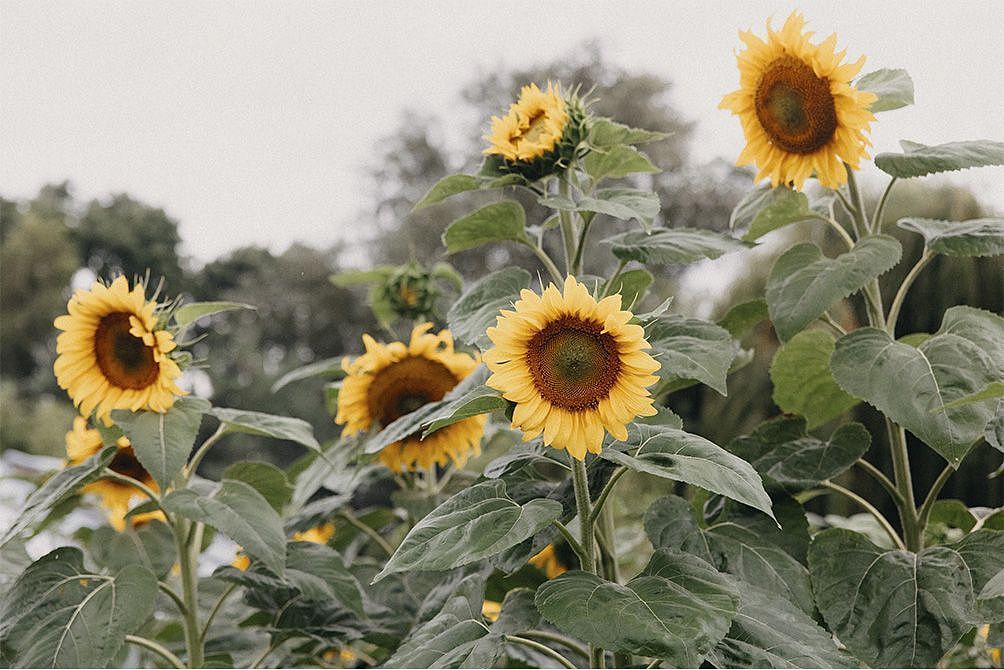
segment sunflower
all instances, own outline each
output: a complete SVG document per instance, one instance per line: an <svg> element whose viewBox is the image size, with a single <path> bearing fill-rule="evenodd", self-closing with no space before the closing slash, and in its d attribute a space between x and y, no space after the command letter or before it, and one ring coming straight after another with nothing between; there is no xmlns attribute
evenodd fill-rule
<svg viewBox="0 0 1004 670"><path fill-rule="evenodd" d="M294 541L301 541L319 544L327 544L333 536L335 532L335 527L333 523L327 523L311 528L305 531L295 532L291 538Z"/></svg>
<svg viewBox="0 0 1004 670"><path fill-rule="evenodd" d="M551 283L540 297L528 289L523 290L514 311L504 311L487 333L494 345L483 357L493 375L485 382L516 404L511 425L524 431L523 440L528 441L543 433L544 444L566 450L575 458L584 460L586 452L600 453L605 429L618 440L627 440L626 425L637 416L650 416L657 413L647 388L659 379L652 375L661 365L643 350L650 348L641 326L628 323L633 315L621 309L621 295L612 295L597 302L583 285L570 276L565 279L563 294Z"/></svg>
<svg viewBox="0 0 1004 670"><path fill-rule="evenodd" d="M54 326L63 331L57 338L57 358L53 367L59 386L66 391L84 416L96 411L96 417L111 426L109 415L112 409L168 411L176 396L185 394L174 382L182 374L177 364L168 355L176 346L171 333L158 327L154 301L145 301L143 285L137 285L130 291L125 276L118 276L109 287L96 281L90 291L78 290L68 302L68 314L55 318Z"/></svg>
<svg viewBox="0 0 1004 670"><path fill-rule="evenodd" d="M117 531L123 531L126 525L125 517L134 500L143 498L142 494L132 486L109 480L100 480L85 486L81 491L98 495L101 499L101 505L105 508L109 522ZM104 447L100 432L88 426L86 418L79 416L74 419L73 428L66 435L66 448L69 465L76 465L97 453ZM152 477L139 462L128 439L123 436L117 440L118 451L108 466L109 470L132 478L146 485L154 491L160 490ZM132 525L136 527L152 520L165 520L162 512L156 511L131 516Z"/></svg>
<svg viewBox="0 0 1004 670"><path fill-rule="evenodd" d="M342 433L350 435L376 427L381 428L428 403L440 400L479 365L478 358L454 351L452 334L445 329L434 335L428 332L433 324L425 323L414 327L409 345L399 341L381 345L367 334L362 335L366 352L353 361L346 358L342 366L347 373L339 393L336 423L345 426ZM478 454L486 420L485 416L477 416L452 424L433 433L423 440L416 434L388 446L380 452L380 460L395 472L410 471L427 468L435 464L445 466L449 461L461 467L471 454Z"/></svg>
<svg viewBox="0 0 1004 670"><path fill-rule="evenodd" d="M747 48L736 56L740 73L740 89L725 96L719 106L740 117L747 143L736 165L757 164L757 180L769 176L773 186L791 183L800 190L806 179L814 173L822 186L835 189L848 181L844 162L858 170L860 160L868 158L866 147L872 146L866 135L875 116L868 109L877 98L873 93L856 90L849 83L864 65L864 55L853 63L841 64L847 50L836 52L836 34L831 35L819 44L810 43L811 32L803 32L805 19L793 12L778 33L767 22L767 42L748 32L739 32Z"/></svg>
<svg viewBox="0 0 1004 670"><path fill-rule="evenodd" d="M528 563L536 567L542 571L548 579L552 579L568 571L568 569L561 561L558 555L554 544L550 544L535 555L529 559Z"/></svg>
<svg viewBox="0 0 1004 670"><path fill-rule="evenodd" d="M561 95L560 88L549 82L545 92L534 83L522 87L518 101L512 104L504 117L493 116L491 132L484 137L491 145L483 153L500 155L510 161L530 161L540 157L553 150L562 137L569 118L566 101Z"/></svg>

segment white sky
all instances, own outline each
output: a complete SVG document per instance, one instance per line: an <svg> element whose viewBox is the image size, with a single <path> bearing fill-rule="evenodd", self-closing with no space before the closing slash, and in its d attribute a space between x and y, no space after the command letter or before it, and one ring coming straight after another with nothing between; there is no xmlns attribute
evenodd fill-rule
<svg viewBox="0 0 1004 670"><path fill-rule="evenodd" d="M352 222L365 205L362 171L376 142L394 131L405 108L431 112L463 129L466 125L458 90L480 70L500 65L523 66L559 57L594 36L614 63L668 77L675 83L673 102L685 116L698 121L691 151L698 161L736 156L743 145L739 122L716 106L722 94L737 87L734 51L740 47L737 30L751 27L760 34L767 16L780 23L792 9L801 9L820 38L834 31L851 57L867 54L866 70L904 66L915 80L917 105L880 115L871 135L877 151L897 151L900 137L930 144L967 139L1004 139L1004 86L1000 48L1004 35L1004 2L889 3L878 1L776 3L642 2L308 2L61 2L1 0L0 5L0 195L29 198L46 182L70 179L80 200L122 191L163 208L180 221L185 253L204 261L242 244L262 244L278 251L297 239L318 246L355 235ZM949 179L969 186L1000 212L1004 212L1004 167L957 172ZM870 165L864 179L878 176Z"/></svg>

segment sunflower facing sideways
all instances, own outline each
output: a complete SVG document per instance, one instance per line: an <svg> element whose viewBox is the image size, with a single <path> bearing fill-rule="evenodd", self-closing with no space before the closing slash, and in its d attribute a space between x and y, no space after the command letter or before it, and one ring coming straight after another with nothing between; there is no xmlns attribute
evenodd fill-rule
<svg viewBox="0 0 1004 670"><path fill-rule="evenodd" d="M485 382L515 404L511 426L522 429L524 442L543 434L543 444L566 450L575 458L583 461L587 452L600 453L605 430L619 440L627 439L626 425L636 417L657 414L647 387L659 380L653 374L661 365L644 350L650 348L641 326L628 323L633 315L621 308L621 296L613 295L596 302L583 285L570 276L565 279L563 294L551 283L541 296L525 288L512 311L502 311L495 327L487 328L487 334L495 346L483 355L493 375Z"/></svg>
<svg viewBox="0 0 1004 670"><path fill-rule="evenodd" d="M433 324L425 323L414 327L409 345L402 342L380 344L367 334L362 335L366 352L354 360L344 359L343 367L347 373L339 393L336 423L345 426L342 433L349 435L375 428L381 428L428 403L440 400L479 365L477 358L465 353L455 352L451 332L445 329L436 334L428 332ZM470 455L479 453L486 417L476 416L445 427L431 434L423 440L419 435L412 435L383 449L379 459L394 472L412 471L450 463L462 467Z"/></svg>
<svg viewBox="0 0 1004 670"><path fill-rule="evenodd" d="M863 56L855 62L840 64L847 50L836 52L836 35L831 35L819 44L810 43L812 32L803 32L805 19L793 12L779 31L775 32L768 21L766 42L750 32L739 32L747 49L736 55L740 72L740 89L725 96L719 106L740 117L747 144L737 160L737 165L757 164L757 180L769 177L773 186L791 184L800 191L806 179L815 174L822 186L835 189L848 181L844 162L858 170L860 160L868 158L867 149L871 144L866 135L875 116L868 109L877 98L873 93L856 90L850 83L864 64Z"/></svg>
<svg viewBox="0 0 1004 670"><path fill-rule="evenodd" d="M172 334L158 325L155 301L146 301L143 285L138 283L130 290L126 278L120 275L109 286L96 281L89 291L77 290L68 303L68 314L55 318L54 326L63 331L57 338L57 357L54 370L59 386L64 389L85 417L94 412L97 419L110 426L109 413L115 409L166 411L173 405L175 397L185 393L174 383L181 373L177 364L168 354L177 347Z"/></svg>

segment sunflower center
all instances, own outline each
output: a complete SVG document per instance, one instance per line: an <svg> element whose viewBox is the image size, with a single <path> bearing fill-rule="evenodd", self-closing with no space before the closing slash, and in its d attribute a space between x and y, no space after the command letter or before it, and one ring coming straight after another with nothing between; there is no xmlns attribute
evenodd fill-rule
<svg viewBox="0 0 1004 670"><path fill-rule="evenodd" d="M754 101L756 113L761 125L773 143L788 152L802 154L812 153L829 142L837 129L837 117L828 79L817 77L811 66L796 58L788 56L775 60L762 75L756 91Z"/></svg>
<svg viewBox="0 0 1004 670"><path fill-rule="evenodd" d="M97 327L94 338L96 360L99 367L109 382L120 388L139 390L148 387L159 378L159 366L154 357L153 349L145 345L142 339L130 333L129 313L117 312L104 316Z"/></svg>
<svg viewBox="0 0 1004 670"><path fill-rule="evenodd" d="M120 447L109 465L109 469L116 473L128 476L139 481L145 481L148 477L147 472L137 459L132 447Z"/></svg>
<svg viewBox="0 0 1004 670"><path fill-rule="evenodd" d="M528 119L529 125L522 135L521 140L527 142L533 143L539 141L540 136L544 133L546 126L545 122L548 114L543 110L538 110Z"/></svg>
<svg viewBox="0 0 1004 670"><path fill-rule="evenodd" d="M617 381L620 365L616 340L608 333L604 333L602 324L572 316L565 316L551 323L531 338L527 345L526 360L535 386L539 393L553 405L573 412L594 407L606 396Z"/></svg>
<svg viewBox="0 0 1004 670"><path fill-rule="evenodd" d="M368 405L370 414L384 427L404 415L416 410L429 402L441 400L446 393L454 388L459 381L447 367L441 363L419 356L409 356L378 371L371 382L368 394Z"/></svg>

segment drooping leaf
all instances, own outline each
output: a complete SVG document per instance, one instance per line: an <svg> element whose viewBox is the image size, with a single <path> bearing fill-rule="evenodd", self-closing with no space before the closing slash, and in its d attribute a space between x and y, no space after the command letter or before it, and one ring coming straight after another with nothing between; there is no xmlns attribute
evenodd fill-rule
<svg viewBox="0 0 1004 670"><path fill-rule="evenodd" d="M318 361L289 371L277 380L271 388L271 392L275 393L291 383L314 377L321 376L336 379L341 378L346 374L342 366L342 356Z"/></svg>
<svg viewBox="0 0 1004 670"><path fill-rule="evenodd" d="M412 210L414 212L442 201L452 196L460 193L480 189L481 181L476 176L464 174L454 174L443 178L433 185Z"/></svg>
<svg viewBox="0 0 1004 670"><path fill-rule="evenodd" d="M113 410L111 417L129 439L137 459L163 490L167 488L185 465L192 450L203 415L212 408L207 400L195 397L184 397L176 400L171 408L165 413L151 411L131 412L127 410Z"/></svg>
<svg viewBox="0 0 1004 670"><path fill-rule="evenodd" d="M874 113L898 109L914 103L914 88L912 80L906 70L900 69L881 69L860 76L854 84L858 90L874 93L878 96L876 101L871 104L869 110Z"/></svg>
<svg viewBox="0 0 1004 670"><path fill-rule="evenodd" d="M483 385L479 385L455 400L446 405L440 410L431 416L426 418L422 425L423 430L422 435L423 439L435 431L468 418L504 409L508 406L508 402L501 396L501 392Z"/></svg>
<svg viewBox="0 0 1004 670"><path fill-rule="evenodd" d="M384 568L376 577L375 582L394 572L410 570L446 570L493 556L529 538L561 515L563 506L555 500L536 499L520 505L507 495L505 481L489 480L475 485L453 496L413 527Z"/></svg>
<svg viewBox="0 0 1004 670"><path fill-rule="evenodd" d="M450 254L480 246L491 242L508 241L526 242L525 227L525 213L520 203L510 200L502 200L485 206L451 223L443 233L442 240Z"/></svg>
<svg viewBox="0 0 1004 670"><path fill-rule="evenodd" d="M589 141L590 145L597 148L604 149L618 145L629 145L646 143L661 140L668 137L672 134L629 127L606 118L596 118L590 128Z"/></svg>
<svg viewBox="0 0 1004 670"><path fill-rule="evenodd" d="M566 633L606 649L662 658L677 667L698 667L703 659L725 635L735 614L739 595L729 581L709 565L691 555L667 549L659 549L639 576L622 585L582 571L570 571L544 583L537 589L536 604L542 615Z"/></svg>
<svg viewBox="0 0 1004 670"><path fill-rule="evenodd" d="M825 257L815 244L805 243L792 247L777 259L767 281L766 296L771 318L780 339L785 342L822 315L837 301L854 293L897 264L902 254L901 244L892 237L877 235L861 240L849 251L833 259Z"/></svg>
<svg viewBox="0 0 1004 670"><path fill-rule="evenodd" d="M210 413L226 425L227 431L257 435L296 442L315 451L321 451L320 445L314 436L312 426L307 422L299 418L281 416L252 411L217 407L212 409Z"/></svg>
<svg viewBox="0 0 1004 670"><path fill-rule="evenodd" d="M182 305L172 314L176 325L180 327L184 327L194 322L203 317L227 311L242 309L256 310L256 307L248 304L232 302L194 302Z"/></svg>
<svg viewBox="0 0 1004 670"><path fill-rule="evenodd" d="M658 195L652 192L635 189L600 189L594 196L582 198L574 208L579 211L592 212L604 214L623 220L637 219L646 231L650 231L654 221L661 208Z"/></svg>
<svg viewBox="0 0 1004 670"><path fill-rule="evenodd" d="M494 326L502 309L511 309L514 302L519 299L520 291L530 285L531 275L526 270L516 267L509 267L485 276L467 288L451 308L447 316L447 323L455 338L462 342L475 345L484 350L491 346L491 342L484 332L490 326Z"/></svg>
<svg viewBox="0 0 1004 670"><path fill-rule="evenodd" d="M589 153L582 162L585 171L596 181L605 178L619 178L636 173L656 173L661 171L642 153L630 146L621 144L615 145L604 151L594 151Z"/></svg>
<svg viewBox="0 0 1004 670"><path fill-rule="evenodd" d="M174 565L176 560L176 548L173 534L166 524L155 520L136 528L127 527L124 531L118 531L108 526L103 526L96 529L89 543L91 556L102 566L114 571L120 570L130 565L142 565L159 577L164 577Z"/></svg>
<svg viewBox="0 0 1004 670"><path fill-rule="evenodd" d="M704 259L714 259L731 252L751 247L753 245L710 230L687 228L660 228L651 233L637 231L618 234L602 241L611 246L613 255L625 262L634 260L642 263L665 264L689 264Z"/></svg>
<svg viewBox="0 0 1004 670"><path fill-rule="evenodd" d="M727 330L711 322L678 316L656 318L646 324L646 337L662 367L655 373L662 379L662 385L673 387L677 382L693 379L708 385L722 395L727 395L727 374L739 351L739 347Z"/></svg>
<svg viewBox="0 0 1004 670"><path fill-rule="evenodd" d="M896 223L899 227L919 234L924 237L927 249L932 252L952 256L991 256L1004 254L1004 218L988 218L974 219L958 222L919 218L903 218Z"/></svg>
<svg viewBox="0 0 1004 670"><path fill-rule="evenodd" d="M254 461L238 461L227 467L223 473L223 479L242 481L255 489L265 498L275 511L281 514L284 507L290 500L294 489L283 470L269 463Z"/></svg>
<svg viewBox="0 0 1004 670"><path fill-rule="evenodd" d="M810 208L808 198L802 193L785 186L773 188L769 184L755 188L744 197L731 213L729 225L731 231L746 230L742 239L748 242L753 242L774 230L795 223L811 219L817 216Z"/></svg>
<svg viewBox="0 0 1004 670"><path fill-rule="evenodd" d="M807 418L809 430L815 428L837 417L858 404L859 400L849 395L838 386L830 370L829 361L835 345L835 340L829 332L817 330L799 332L776 351L770 370L770 377L774 388L773 395L774 402L785 412L798 414Z"/></svg>
<svg viewBox="0 0 1004 670"><path fill-rule="evenodd" d="M874 161L877 167L893 177L908 178L978 167L1004 165L1004 143L987 140L976 140L972 141L954 142L934 146L930 146L912 142L902 142L904 153L881 153L875 156Z"/></svg>

